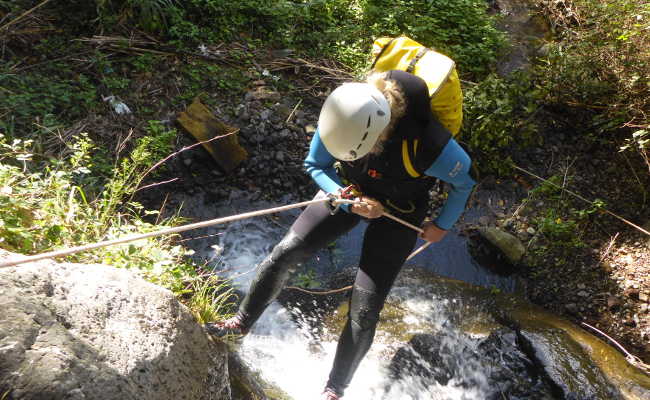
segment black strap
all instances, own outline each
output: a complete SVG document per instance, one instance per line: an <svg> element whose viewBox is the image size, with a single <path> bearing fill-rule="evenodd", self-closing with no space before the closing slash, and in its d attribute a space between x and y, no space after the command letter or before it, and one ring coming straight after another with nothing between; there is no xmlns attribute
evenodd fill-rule
<svg viewBox="0 0 650 400"><path fill-rule="evenodd" d="M406 72L410 73L414 73L413 72L417 63L429 50L428 48L423 47L418 50L418 51L416 55L411 61L409 65L406 70Z"/></svg>
<svg viewBox="0 0 650 400"><path fill-rule="evenodd" d="M381 50L379 54L378 54L373 62L371 68L369 69L374 69L374 68L376 64L379 59L388 48L393 42L393 41L397 39L398 38L392 38Z"/></svg>

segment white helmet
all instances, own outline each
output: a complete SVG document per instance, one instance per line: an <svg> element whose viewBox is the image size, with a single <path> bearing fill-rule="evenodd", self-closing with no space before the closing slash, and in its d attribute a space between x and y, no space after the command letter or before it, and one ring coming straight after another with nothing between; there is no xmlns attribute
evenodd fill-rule
<svg viewBox="0 0 650 400"><path fill-rule="evenodd" d="M379 90L367 83L345 83L337 88L328 96L321 110L318 123L320 137L327 150L337 159L347 161L353 161L366 155L374 146L381 133L389 123L391 114L389 103Z"/></svg>

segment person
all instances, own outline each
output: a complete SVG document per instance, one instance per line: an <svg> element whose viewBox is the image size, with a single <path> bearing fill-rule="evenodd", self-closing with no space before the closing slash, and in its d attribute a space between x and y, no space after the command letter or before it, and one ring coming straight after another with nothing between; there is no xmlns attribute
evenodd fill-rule
<svg viewBox="0 0 650 400"><path fill-rule="evenodd" d="M245 335L285 285L292 270L329 243L350 230L363 219L368 221L363 240L359 264L350 299L348 318L340 337L330 375L323 393L323 400L336 400L342 397L362 359L370 348L384 302L405 260L416 244L418 232L382 215L386 211L423 229L422 238L431 242L439 242L460 216L475 183L469 174L471 161L469 156L435 118L431 112L426 84L421 78L403 71L393 70L370 76L366 82L345 83L334 90L324 102L304 166L321 190L316 194L317 198L340 192L349 184L355 185L360 203L342 206L334 213L324 202L308 206L298 217L284 237L258 266L256 275L235 316L225 322L208 324L208 331L217 335L232 333ZM436 219L426 222L430 191L438 178L450 184L448 197Z"/></svg>

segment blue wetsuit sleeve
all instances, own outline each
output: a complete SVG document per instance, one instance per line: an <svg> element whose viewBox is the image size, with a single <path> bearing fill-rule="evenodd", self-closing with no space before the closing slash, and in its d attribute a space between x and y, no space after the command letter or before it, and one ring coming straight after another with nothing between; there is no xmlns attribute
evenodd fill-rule
<svg viewBox="0 0 650 400"><path fill-rule="evenodd" d="M320 139L319 131L317 130L314 135L311 142L309 152L304 162L304 166L307 172L321 189L326 193L337 193L339 189L343 189L343 185L335 170L334 165L336 160L328 151ZM342 208L348 211L349 205L343 205Z"/></svg>
<svg viewBox="0 0 650 400"><path fill-rule="evenodd" d="M467 201L476 182L469 175L471 160L468 155L454 139L450 140L434 163L425 171L426 175L438 178L450 184L451 188L446 201L434 223L439 227L446 230L450 229L460 216L464 210Z"/></svg>

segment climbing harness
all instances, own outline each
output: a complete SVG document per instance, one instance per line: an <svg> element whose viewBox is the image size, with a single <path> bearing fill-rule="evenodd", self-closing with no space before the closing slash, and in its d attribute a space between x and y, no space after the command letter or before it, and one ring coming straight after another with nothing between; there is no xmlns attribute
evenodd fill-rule
<svg viewBox="0 0 650 400"><path fill-rule="evenodd" d="M0 262L0 268L15 266L40 260L59 257L81 252L135 241L150 238L192 230L241 220L258 216L266 215L308 206L312 204L325 203L331 208L329 209L336 211L342 204L362 204L353 191L349 186L337 195L329 193L326 197L284 206L249 212L231 216L204 221L142 234L131 235L121 238L103 241L75 247L48 252L30 256L22 256ZM382 214L422 234L422 229L411 224L392 215L387 212Z"/></svg>

